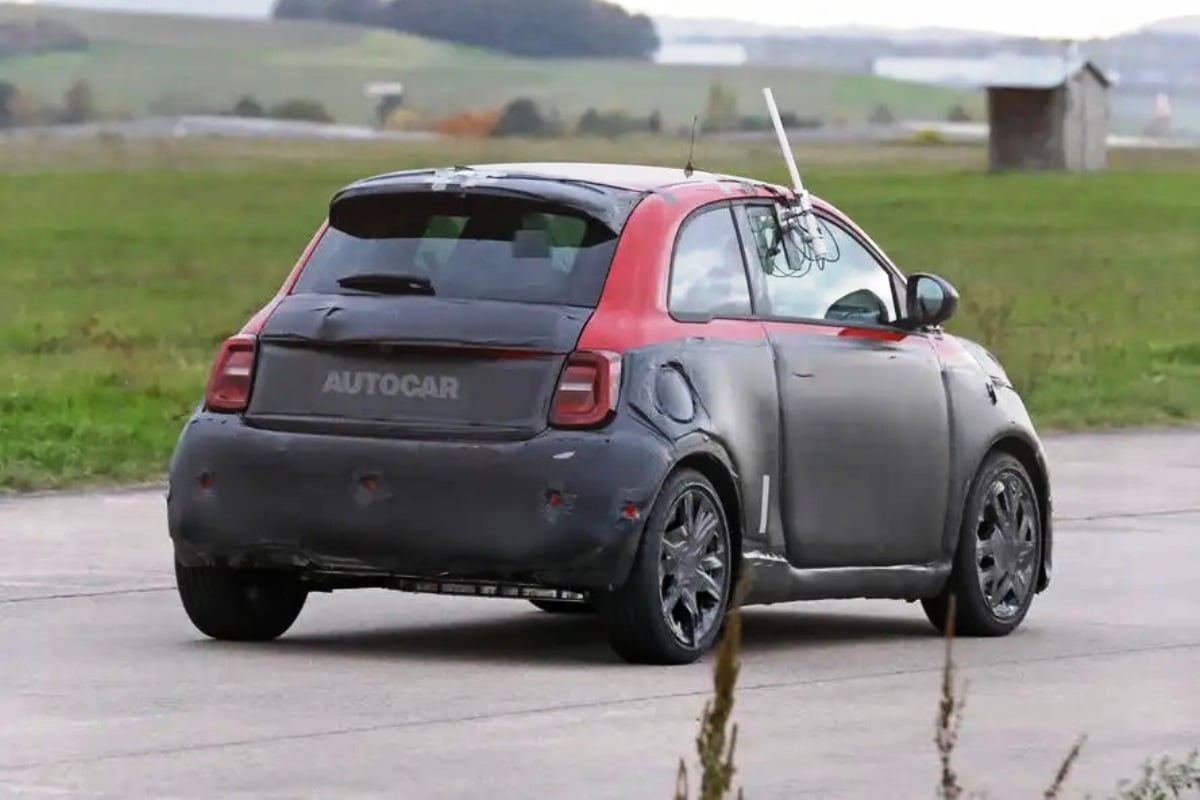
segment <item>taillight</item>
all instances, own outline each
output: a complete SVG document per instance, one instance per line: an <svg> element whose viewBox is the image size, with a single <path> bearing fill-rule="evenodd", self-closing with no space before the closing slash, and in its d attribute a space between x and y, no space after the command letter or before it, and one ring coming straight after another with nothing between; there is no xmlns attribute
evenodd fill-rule
<svg viewBox="0 0 1200 800"><path fill-rule="evenodd" d="M244 411L248 404L253 375L255 356L255 337L239 334L224 342L213 367L206 390L206 406L208 410L225 413L235 413Z"/></svg>
<svg viewBox="0 0 1200 800"><path fill-rule="evenodd" d="M607 352L577 351L568 357L554 395L550 416L550 424L557 427L589 427L605 422L616 409L619 395L621 374L621 358L619 354Z"/></svg>

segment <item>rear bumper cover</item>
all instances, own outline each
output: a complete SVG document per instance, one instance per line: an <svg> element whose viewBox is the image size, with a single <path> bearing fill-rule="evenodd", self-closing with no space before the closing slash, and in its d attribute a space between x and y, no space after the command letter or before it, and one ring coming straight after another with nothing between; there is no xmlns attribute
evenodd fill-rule
<svg viewBox="0 0 1200 800"><path fill-rule="evenodd" d="M178 561L190 565L231 564L287 567L327 574L520 581L554 588L595 589L619 586L625 581L637 550L644 521L671 464L670 445L645 430L590 432L548 432L528 441L498 443L436 442L314 435L255 429L237 417L197 412L185 427L171 464L167 518Z"/></svg>

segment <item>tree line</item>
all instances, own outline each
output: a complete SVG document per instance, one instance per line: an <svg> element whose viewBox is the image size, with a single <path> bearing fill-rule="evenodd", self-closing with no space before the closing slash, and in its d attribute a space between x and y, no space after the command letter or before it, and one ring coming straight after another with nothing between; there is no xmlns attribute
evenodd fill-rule
<svg viewBox="0 0 1200 800"><path fill-rule="evenodd" d="M272 14L276 19L319 20L383 27L420 36L497 50L520 56L539 58L570 57L597 57L650 59L659 48L659 38L652 19L643 14L631 14L616 4L602 0L278 0Z"/></svg>

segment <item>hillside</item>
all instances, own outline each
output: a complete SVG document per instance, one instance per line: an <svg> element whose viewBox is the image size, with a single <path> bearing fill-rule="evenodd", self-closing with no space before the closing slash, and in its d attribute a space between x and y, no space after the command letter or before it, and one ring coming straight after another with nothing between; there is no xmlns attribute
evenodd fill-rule
<svg viewBox="0 0 1200 800"><path fill-rule="evenodd" d="M1185 35L1200 36L1200 15L1193 15L1189 16L1183 16L1162 20L1147 26L1142 30L1149 32L1162 34Z"/></svg>
<svg viewBox="0 0 1200 800"><path fill-rule="evenodd" d="M95 85L100 105L108 111L143 115L225 108L247 93L269 103L296 96L319 98L342 123L366 123L373 107L362 91L369 81L403 81L411 104L431 114L493 106L517 96L529 96L566 116L593 106L647 113L657 108L668 125L680 125L702 111L709 82L717 78L737 90L743 112L761 111L761 86L772 85L782 108L806 116L840 117L861 122L878 104L886 104L899 118L942 117L957 101L978 110L982 100L972 94L857 75L851 76L781 67L715 68L604 61L531 61L384 31L340 25L126 13L0 4L0 21L48 18L68 22L93 42L89 51L0 58L0 80L7 80L45 100L56 100L72 81L84 76Z"/></svg>
<svg viewBox="0 0 1200 800"><path fill-rule="evenodd" d="M988 32L936 27L924 27L912 29L902 29L863 25L859 26L811 27L771 25L732 19L661 16L655 20L660 36L665 40L704 39L764 39L768 38L787 39L823 37L828 38L870 38L898 42L908 41L926 43L991 40L1007 39L1004 35Z"/></svg>

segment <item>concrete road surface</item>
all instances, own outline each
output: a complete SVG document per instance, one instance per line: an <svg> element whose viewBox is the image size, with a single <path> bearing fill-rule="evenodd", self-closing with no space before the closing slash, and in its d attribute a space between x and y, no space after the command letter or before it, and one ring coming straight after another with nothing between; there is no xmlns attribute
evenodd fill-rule
<svg viewBox="0 0 1200 800"><path fill-rule="evenodd" d="M268 646L236 646L205 641L190 628L173 592L161 492L134 492L108 495L48 496L0 503L0 797L111 797L670 798L680 755L692 759L696 721L709 688L711 662L676 669L632 667L615 660L594 621L550 617L520 602L410 596L378 591L316 596L288 637ZM1200 739L1200 431L1063 437L1051 441L1060 535L1053 588L1037 601L1024 629L1004 640L960 641L955 652L969 690L958 764L967 785L999 799L1040 797L1068 746L1082 732L1089 736L1067 796L1108 797L1118 778L1135 774L1143 758L1161 753L1186 754ZM738 778L750 798L932 798L938 769L932 738L943 646L914 605L843 600L747 611L743 668L735 715L741 729Z"/></svg>

